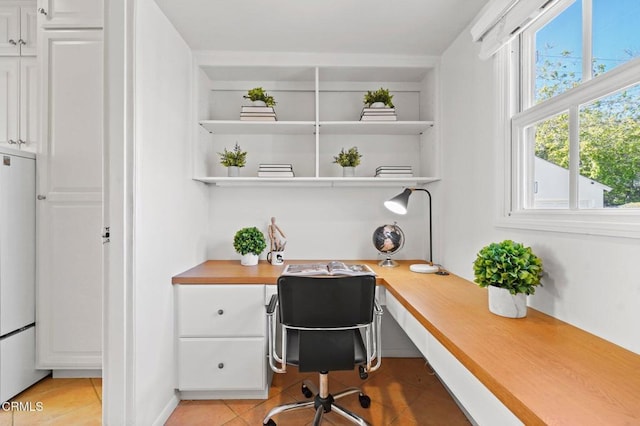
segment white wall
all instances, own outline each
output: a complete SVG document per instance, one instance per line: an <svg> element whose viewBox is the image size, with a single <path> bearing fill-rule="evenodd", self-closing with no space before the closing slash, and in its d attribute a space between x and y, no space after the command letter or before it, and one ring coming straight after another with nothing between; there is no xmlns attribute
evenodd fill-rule
<svg viewBox="0 0 640 426"><path fill-rule="evenodd" d="M399 259L426 259L428 248L426 213L426 196L418 192L411 197L410 212L405 216L395 215L384 208L383 202L401 192L402 187L378 188L308 188L262 186L258 188L211 187L210 219L212 224L212 233L209 242L208 257L214 259L239 259L240 255L234 252L232 243L235 232L245 226L257 226L266 236L269 219L273 216L288 239L284 259L375 259L378 254L372 243L373 232L379 226L396 221L405 234L405 247L392 257Z"/></svg>
<svg viewBox="0 0 640 426"><path fill-rule="evenodd" d="M473 281L472 263L478 250L490 242L509 238L531 246L536 254L542 258L546 274L543 284L529 300L531 306L640 354L640 329L636 326L640 321L640 275L637 270L640 248L639 240L501 228L492 225L497 217L496 207L502 186L501 177L502 146L496 135L495 97L499 94L493 75L493 60L480 61L468 31L464 31L441 57L443 163L442 193L446 194L442 207L442 262L449 270Z"/></svg>
<svg viewBox="0 0 640 426"><path fill-rule="evenodd" d="M135 424L148 425L166 420L157 416L168 416L177 402L175 395L174 312L171 277L205 260L207 240L206 236L208 205L205 185L191 180L190 138L193 127L192 64L191 51L152 0L138 0L136 14L135 115L135 129L134 298L135 408Z"/></svg>

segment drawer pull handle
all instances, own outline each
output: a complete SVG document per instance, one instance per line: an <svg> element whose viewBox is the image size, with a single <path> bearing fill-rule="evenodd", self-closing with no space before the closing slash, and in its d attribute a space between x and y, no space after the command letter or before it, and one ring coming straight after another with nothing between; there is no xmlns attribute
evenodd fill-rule
<svg viewBox="0 0 640 426"><path fill-rule="evenodd" d="M218 366L219 369L223 369L224 368L224 364L223 363L219 363Z"/></svg>
<svg viewBox="0 0 640 426"><path fill-rule="evenodd" d="M224 314L224 310L222 309L220 309L216 312L220 315L223 315Z"/></svg>

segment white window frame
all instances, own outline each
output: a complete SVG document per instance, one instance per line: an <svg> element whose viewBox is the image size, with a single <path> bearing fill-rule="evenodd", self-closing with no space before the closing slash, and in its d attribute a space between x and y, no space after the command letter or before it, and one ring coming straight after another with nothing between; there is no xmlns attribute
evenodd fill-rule
<svg viewBox="0 0 640 426"><path fill-rule="evenodd" d="M500 89L498 111L501 122L499 127L500 139L504 141L504 159L503 176L505 184L502 195L501 214L497 221L499 226L548 231L635 238L640 238L640 211L636 209L578 209L578 197L579 155L570 155L570 201L568 209L537 209L527 208L525 185L532 181L533 146L526 146L525 130L538 123L563 112L569 112L570 150L578 153L579 145L579 110L580 106L628 87L640 83L640 57L594 78L591 74L591 60L583 61L583 81L581 85L536 105L530 95L534 90L522 90L521 80L533 84L533 42L524 35L502 48L495 57L497 82ZM536 28L540 28L571 4L571 0L558 1L552 12L534 24ZM591 16L590 0L583 3L583 40L591 40L590 28ZM583 42L583 58L591 58L591 42ZM520 64L521 51L523 60Z"/></svg>

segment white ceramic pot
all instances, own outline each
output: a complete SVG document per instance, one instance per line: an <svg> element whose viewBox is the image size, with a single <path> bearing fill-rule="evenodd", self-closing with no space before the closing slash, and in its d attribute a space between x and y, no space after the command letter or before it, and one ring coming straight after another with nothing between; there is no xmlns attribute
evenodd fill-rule
<svg viewBox="0 0 640 426"><path fill-rule="evenodd" d="M489 285L488 287L488 303L490 312L504 317L513 318L522 318L527 316L526 294L520 293L513 295L506 289Z"/></svg>
<svg viewBox="0 0 640 426"><path fill-rule="evenodd" d="M348 167L343 167L343 177L354 177L355 175L355 167L351 167L347 166Z"/></svg>
<svg viewBox="0 0 640 426"><path fill-rule="evenodd" d="M371 108L385 108L385 106L386 106L384 102L375 102L370 105Z"/></svg>
<svg viewBox="0 0 640 426"><path fill-rule="evenodd" d="M229 166L228 168L227 166L228 172L228 177L238 177L239 175L239 170L240 168L236 166Z"/></svg>
<svg viewBox="0 0 640 426"><path fill-rule="evenodd" d="M256 101L252 101L252 105L255 106L262 106L262 107L266 106L266 103L264 101L260 100L254 100Z"/></svg>
<svg viewBox="0 0 640 426"><path fill-rule="evenodd" d="M247 254L241 256L241 265L246 266L254 266L258 264L259 256L252 253L247 253Z"/></svg>

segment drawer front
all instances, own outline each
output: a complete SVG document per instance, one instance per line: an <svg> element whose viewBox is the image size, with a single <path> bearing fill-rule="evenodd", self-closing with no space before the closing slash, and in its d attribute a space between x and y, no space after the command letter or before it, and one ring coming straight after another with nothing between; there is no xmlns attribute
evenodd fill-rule
<svg viewBox="0 0 640 426"><path fill-rule="evenodd" d="M265 338L242 338L228 339L206 338L182 338L179 342L179 390L255 390L264 389L266 382L266 363Z"/></svg>
<svg viewBox="0 0 640 426"><path fill-rule="evenodd" d="M265 337L266 323L266 312L264 300L264 285L180 285L177 292L178 304L178 329L179 337Z"/></svg>

